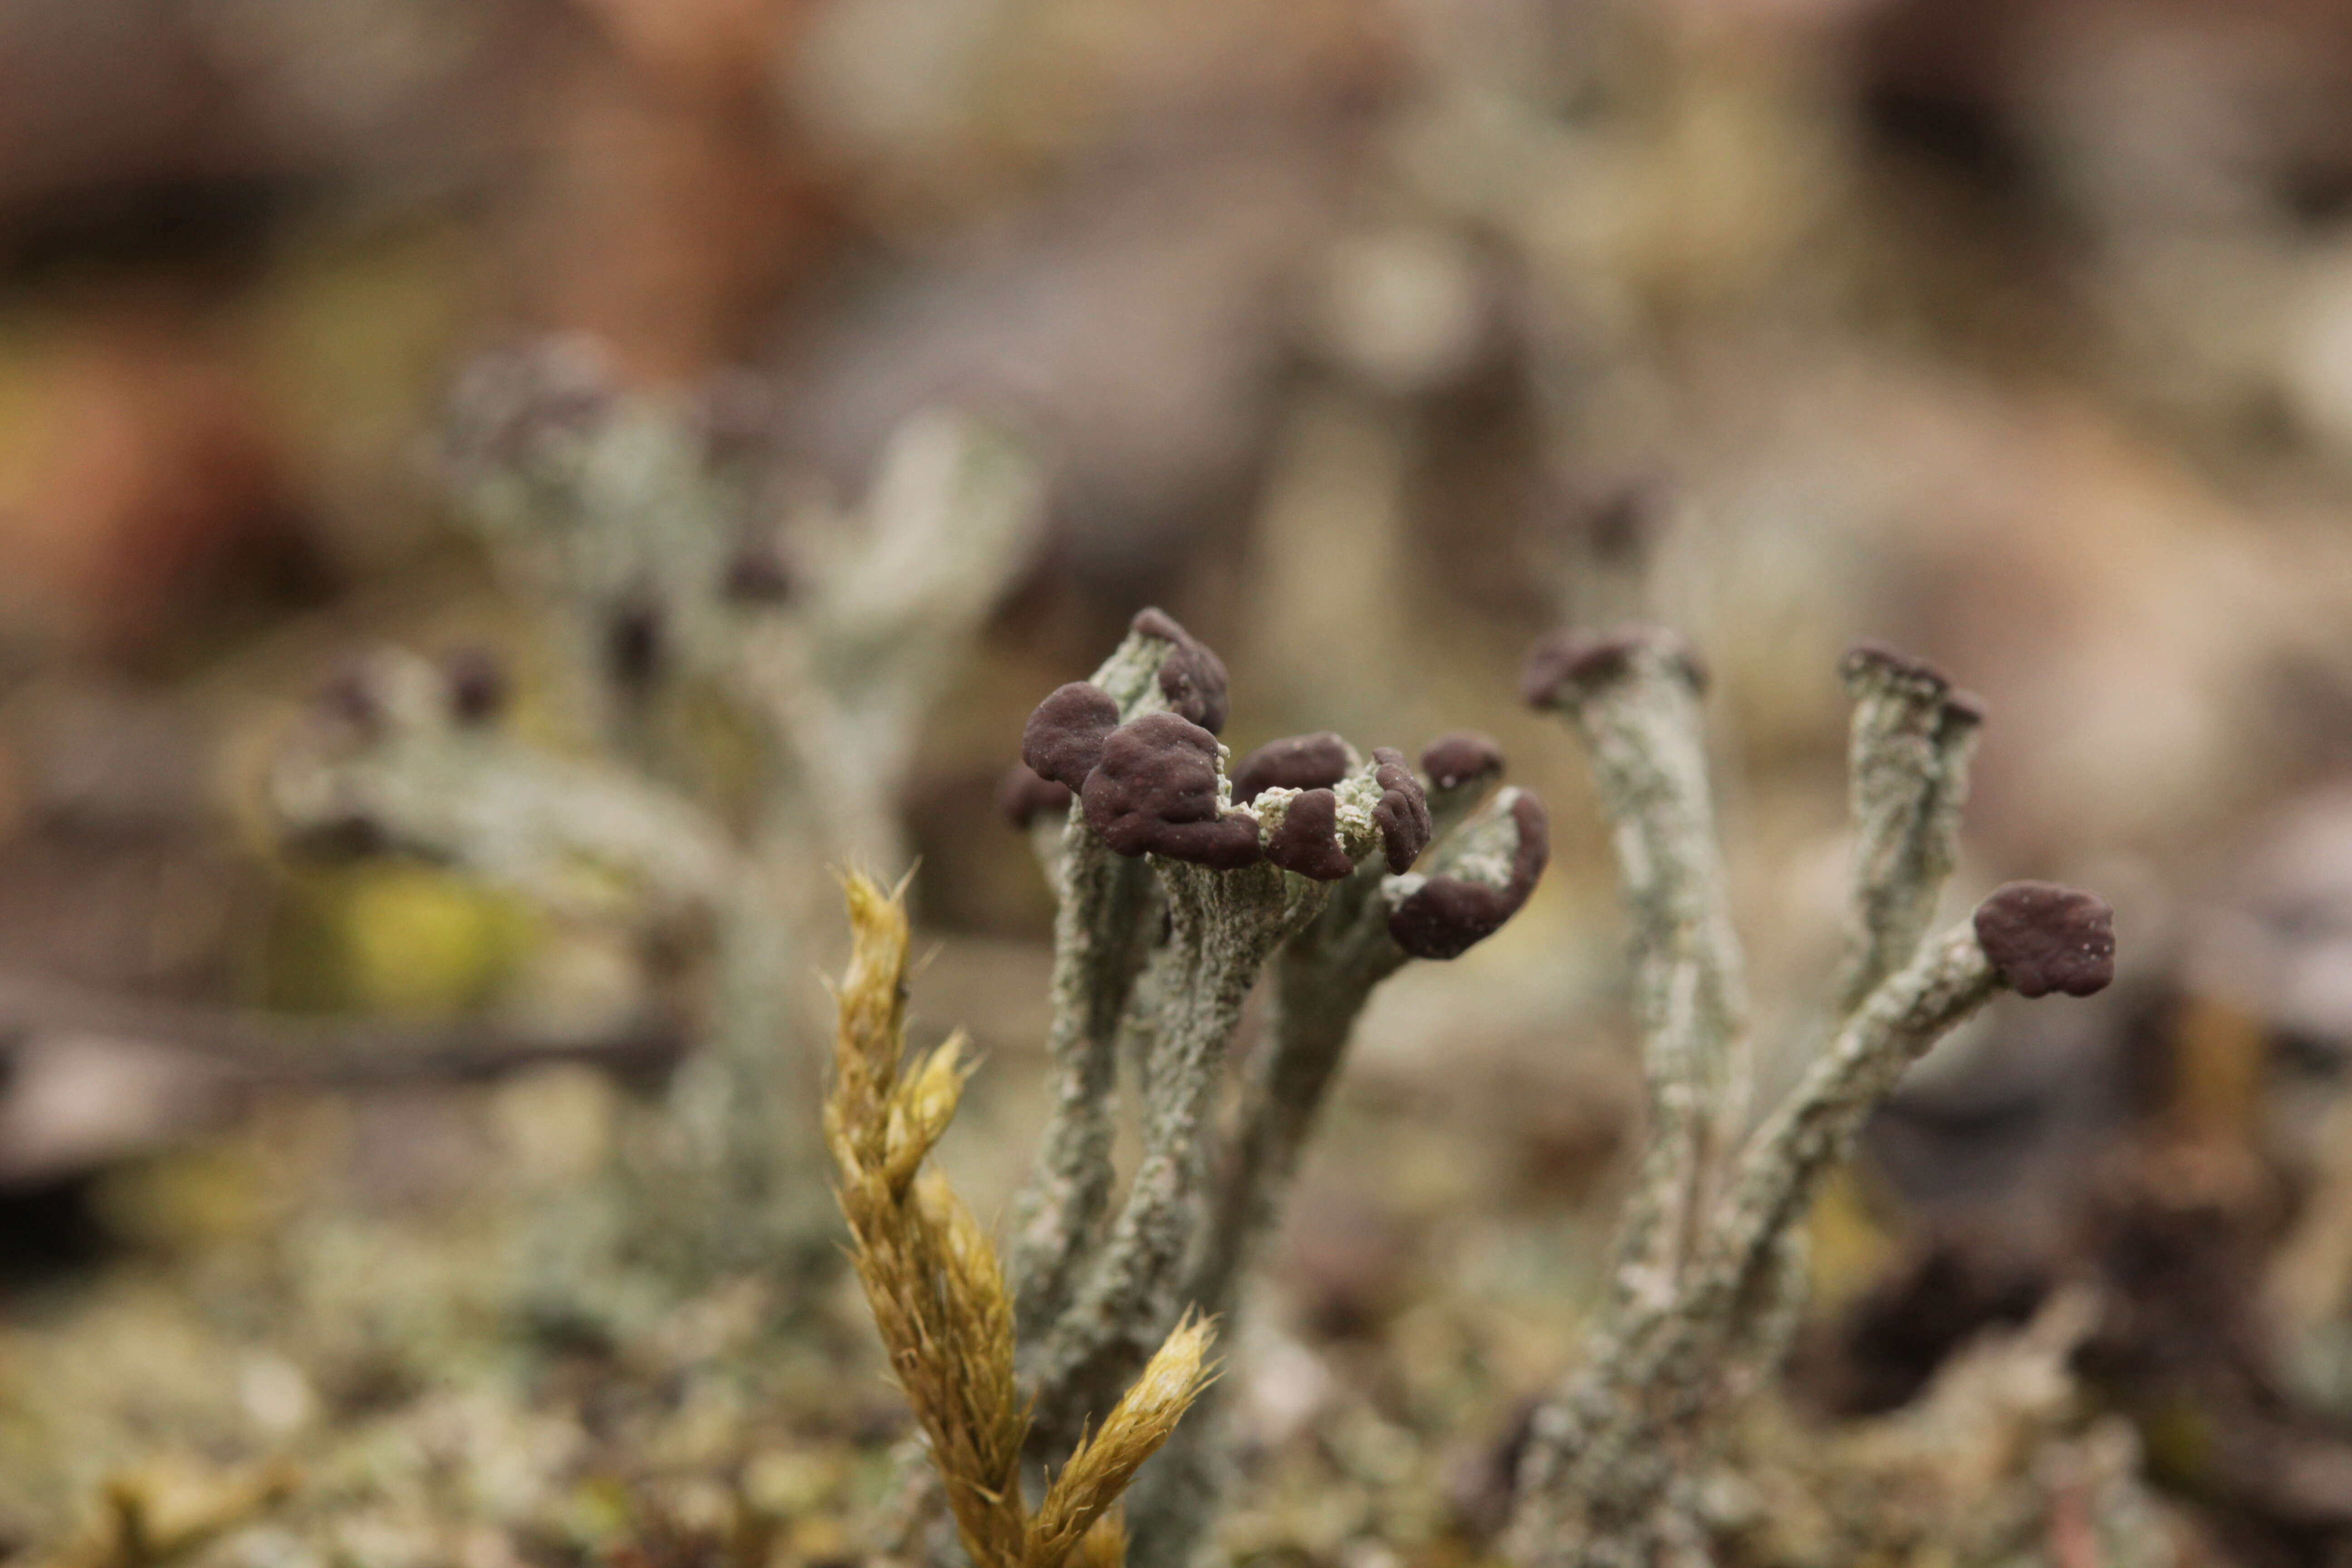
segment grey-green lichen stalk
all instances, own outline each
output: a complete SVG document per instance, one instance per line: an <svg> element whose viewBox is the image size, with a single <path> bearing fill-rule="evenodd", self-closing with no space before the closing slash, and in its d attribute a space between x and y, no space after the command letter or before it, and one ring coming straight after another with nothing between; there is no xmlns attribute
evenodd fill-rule
<svg viewBox="0 0 2352 1568"><path fill-rule="evenodd" d="M1592 753L1633 915L1636 1005L1653 1123L1613 1258L1616 1274L1576 1371L1533 1420L1505 1551L1526 1568L1628 1568L1709 1563L1714 1552L1698 1509L1698 1482L1725 1415L1778 1358L1801 1276L1801 1223L1827 1173L1848 1153L1864 1121L1910 1065L2005 985L2026 996L2095 992L2113 975L2112 914L2095 897L2043 883L2011 883L1983 902L1970 922L1922 945L1935 904L1956 859L1958 815L1979 708L1930 667L1870 644L1849 655L1843 672L1856 704L1849 765L1856 837L1850 944L1831 1034L1796 1089L1733 1149L1744 1092L1738 953L1706 808L1696 661L1672 635L1637 627L1602 637L1562 635L1539 645L1528 664L1526 696L1570 718Z"/></svg>

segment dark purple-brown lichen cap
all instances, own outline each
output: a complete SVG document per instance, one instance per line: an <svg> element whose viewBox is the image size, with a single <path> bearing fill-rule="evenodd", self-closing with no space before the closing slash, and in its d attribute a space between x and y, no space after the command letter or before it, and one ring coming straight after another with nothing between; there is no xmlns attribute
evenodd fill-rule
<svg viewBox="0 0 2352 1568"><path fill-rule="evenodd" d="M1531 648L1523 667L1520 695L1528 705L1540 709L1557 707L1625 674L1635 656L1646 650L1661 654L1696 690L1704 690L1707 679L1705 667L1685 637L1666 628L1632 625L1600 633L1566 629L1547 635Z"/></svg>
<svg viewBox="0 0 2352 1568"><path fill-rule="evenodd" d="M1670 477L1662 472L1631 474L1605 486L1565 497L1560 520L1596 560L1605 563L1636 563L1654 541L1672 499Z"/></svg>
<svg viewBox="0 0 2352 1568"><path fill-rule="evenodd" d="M1130 623L1130 631L1175 645L1160 668L1157 681L1170 710L1214 734L1222 731L1228 716L1228 674L1218 656L1165 612L1152 606L1140 611Z"/></svg>
<svg viewBox="0 0 2352 1568"><path fill-rule="evenodd" d="M1080 794L1088 824L1114 851L1129 857L1150 853L1226 870L1248 865L1261 858L1257 820L1244 814L1221 815L1216 738L1205 729L1171 711L1145 715L1112 731L1101 745L1098 761L1084 780Z"/></svg>
<svg viewBox="0 0 2352 1568"><path fill-rule="evenodd" d="M721 586L725 598L740 605L775 605L789 603L796 588L794 575L781 546L774 541L747 541L732 553L725 568Z"/></svg>
<svg viewBox="0 0 2352 1568"><path fill-rule="evenodd" d="M462 726L488 724L503 711L509 696L506 676L498 658L484 648L466 648L454 651L443 659L442 669L451 717Z"/></svg>
<svg viewBox="0 0 2352 1568"><path fill-rule="evenodd" d="M382 731L385 714L366 665L354 660L336 671L318 690L313 700L318 710L325 717L361 734L373 737Z"/></svg>
<svg viewBox="0 0 2352 1568"><path fill-rule="evenodd" d="M1066 784L1042 776L1025 763L1016 763L1006 772L997 789L997 804L1004 816L1015 827L1027 828L1042 816L1051 815L1056 822L1065 817L1074 793Z"/></svg>
<svg viewBox="0 0 2352 1568"><path fill-rule="evenodd" d="M457 428L451 440L452 456L461 463L507 462L528 458L551 437L575 437L592 428L608 414L616 394L609 363L603 352L584 338L561 338L541 344L486 354L465 372L457 389Z"/></svg>
<svg viewBox="0 0 2352 1568"><path fill-rule="evenodd" d="M289 837L287 847L297 855L322 861L340 862L367 858L382 855L394 847L394 839L379 822L361 811L347 811L298 830Z"/></svg>
<svg viewBox="0 0 2352 1568"><path fill-rule="evenodd" d="M1979 942L2000 978L2022 997L2034 998L2056 992L2084 997L2105 988L2114 978L2116 944L2111 906L2095 894L2042 881L2018 881L2000 887L1977 909L1973 924Z"/></svg>
<svg viewBox="0 0 2352 1568"><path fill-rule="evenodd" d="M723 461L754 458L762 453L772 437L777 422L778 402L774 389L766 378L744 370L722 371L701 388L693 407L693 418L713 457Z"/></svg>
<svg viewBox="0 0 2352 1568"><path fill-rule="evenodd" d="M1981 724L1985 716L1982 700L1972 693L1958 689L1940 667L1873 638L1855 643L1840 661L1839 671L1849 690L1858 696L1873 682L1888 682L1906 689L1921 701L1940 704L1939 727L1950 732Z"/></svg>
<svg viewBox="0 0 2352 1568"><path fill-rule="evenodd" d="M1433 832L1433 819L1420 782L1401 752L1392 748L1375 748L1372 753L1375 768L1374 781L1382 791L1370 814L1383 838L1387 862L1392 874L1407 871L1429 844Z"/></svg>
<svg viewBox="0 0 2352 1568"><path fill-rule="evenodd" d="M1508 883L1500 889L1486 882L1433 875L1390 913L1389 927L1391 937L1409 955L1442 961L1456 957L1502 927L1526 903L1549 861L1548 820L1538 800L1523 790L1510 805L1517 841Z"/></svg>
<svg viewBox="0 0 2352 1568"><path fill-rule="evenodd" d="M664 657L664 630L659 607L647 596L633 595L613 607L604 629L604 656L606 675L615 685L635 690L650 685L660 673Z"/></svg>
<svg viewBox="0 0 2352 1568"><path fill-rule="evenodd" d="M1334 881L1349 876L1356 868L1337 836L1337 797L1330 788L1314 788L1292 799L1283 820L1265 845L1265 858L1279 868L1318 880Z"/></svg>
<svg viewBox="0 0 2352 1568"><path fill-rule="evenodd" d="M1272 741L1245 756L1233 774L1233 797L1235 805L1247 805L1271 786L1307 790L1331 786L1344 778L1354 763L1348 743L1338 734L1328 731Z"/></svg>
<svg viewBox="0 0 2352 1568"><path fill-rule="evenodd" d="M1939 696L1950 690L1953 684L1946 674L1932 662L1906 653L1884 642L1865 638L1854 644L1840 661L1840 674L1850 683L1875 676L1894 679Z"/></svg>
<svg viewBox="0 0 2352 1568"><path fill-rule="evenodd" d="M1432 789L1448 792L1475 780L1499 777L1505 767L1505 758L1496 742L1490 736L1475 731L1452 731L1433 739L1424 749L1421 757L1421 771Z"/></svg>
<svg viewBox="0 0 2352 1568"><path fill-rule="evenodd" d="M1076 793L1098 762L1106 738L1118 726L1118 705L1108 693L1087 682L1072 682L1056 689L1037 706L1024 726L1022 748L1023 762L1038 774Z"/></svg>

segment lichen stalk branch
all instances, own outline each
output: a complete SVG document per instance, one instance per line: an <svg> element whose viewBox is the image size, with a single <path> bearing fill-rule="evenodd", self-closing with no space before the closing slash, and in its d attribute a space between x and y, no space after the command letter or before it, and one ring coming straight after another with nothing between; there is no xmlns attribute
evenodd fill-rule
<svg viewBox="0 0 2352 1568"><path fill-rule="evenodd" d="M927 713L1034 540L1043 493L1038 467L1010 433L983 418L936 410L918 415L895 432L883 453L850 544L836 543L803 603L723 619L708 658L710 675L762 722L795 782L783 815L815 815L824 827L819 852L856 863L902 868L909 856L896 808Z"/></svg>
<svg viewBox="0 0 2352 1568"><path fill-rule="evenodd" d="M1530 885L1548 845L1527 824L1541 817L1525 791L1505 789L1482 810L1473 810L1501 768L1496 754L1465 787L1423 763L1437 839L1423 870L1399 877L1373 860L1333 885L1325 910L1281 948L1275 960L1265 1042L1250 1059L1231 1140L1191 1268L1191 1298L1219 1313L1228 1313L1250 1255L1278 1214L1358 1021L1376 988L1415 957L1390 929L1395 910L1437 880L1488 889L1509 909L1515 880Z"/></svg>
<svg viewBox="0 0 2352 1568"><path fill-rule="evenodd" d="M1732 1309L1768 1270L1773 1247L1810 1209L1826 1175L1848 1156L1868 1114L1892 1092L1905 1071L1994 995L2000 978L1970 922L1965 922L1932 942L1904 969L1879 983L1786 1099L1747 1141L1727 1183L1723 1223L1711 1230L1695 1274L1689 1311L1702 1320Z"/></svg>
<svg viewBox="0 0 2352 1568"><path fill-rule="evenodd" d="M1098 1237L1116 1177L1111 1159L1120 1026L1149 952L1147 920L1158 897L1151 871L1141 859L1115 854L1088 826L1075 798L1064 808L1059 849L1050 868L1057 898L1047 1047L1053 1081L1047 1121L1031 1171L1013 1206L1011 1266L1024 1331L1034 1341L1066 1310L1080 1259ZM1173 640L1139 629L1124 639L1089 682L1106 698L1116 723L1168 709L1158 675L1178 646Z"/></svg>
<svg viewBox="0 0 2352 1568"><path fill-rule="evenodd" d="M1773 1278L1780 1246L1806 1210L1824 1174L1847 1154L1863 1121L1907 1066L1992 996L1999 979L1971 929L1963 927L1880 985L1787 1100L1754 1134L1736 1164L1717 1226L1711 1226L1675 1309L1589 1362L1548 1420L1539 1420L1523 1483L1527 1502L1514 1537L1515 1559L1535 1568L1574 1563L1588 1567L1644 1560L1642 1542L1682 1527L1671 1504L1670 1480L1687 1470L1712 1401L1724 1396L1723 1363L1759 1309L1771 1305L1757 1289Z"/></svg>
<svg viewBox="0 0 2352 1568"><path fill-rule="evenodd" d="M1877 643L1864 641L1841 661L1840 673L1853 705L1849 744L1849 797L1853 826L1847 942L1826 1035L1850 1020L1883 981L1914 959L1958 857L1961 810L1983 713L1980 704L1932 666ZM1769 1244L1740 1289L1754 1304L1740 1314L1744 1331L1732 1350L1727 1383L1755 1383L1783 1356L1802 1304L1810 1247L1802 1227L1790 1226ZM1825 1039L1809 1059L1823 1060L1832 1045Z"/></svg>
<svg viewBox="0 0 2352 1568"><path fill-rule="evenodd" d="M592 913L614 902L614 878L632 886L663 914L709 910L728 896L731 857L724 830L698 804L630 771L540 751L451 713L447 681L439 667L413 654L389 648L374 655L352 678L361 717L321 714L277 762L268 781L273 811L296 837L344 835L452 866L563 913Z"/></svg>
<svg viewBox="0 0 2352 1568"><path fill-rule="evenodd" d="M1662 1310L1686 1260L1714 1170L1747 1097L1747 1006L1741 952L1729 916L1727 879L1716 839L1706 762L1700 674L1692 654L1670 634L1633 631L1601 638L1573 637L1543 646L1531 662L1528 688L1532 700L1565 711L1585 742L1607 816L1632 925L1633 1005L1643 1040L1648 1130L1644 1154L1621 1228L1612 1276L1612 1314Z"/></svg>
<svg viewBox="0 0 2352 1568"><path fill-rule="evenodd" d="M807 1177L815 1155L803 1107L817 1084L814 1064L804 1064L791 1047L813 1022L797 991L776 982L802 963L794 923L783 917L779 897L761 883L773 868L754 862L740 879L714 925L709 1003L703 1047L680 1065L670 1087L668 1105L698 1167L715 1173L732 1212L745 1221L730 1238L761 1255L746 1261L791 1267L830 1244L814 1220L824 1199ZM803 1258L774 1256L777 1247Z"/></svg>
<svg viewBox="0 0 2352 1568"><path fill-rule="evenodd" d="M1033 1450L1053 1455L1124 1384L1182 1309L1182 1268L1196 1230L1209 1142L1207 1133L1224 1058L1248 994L1274 949L1321 909L1324 887L1265 864L1225 872L1155 857L1171 912L1166 1003L1143 1073L1142 1153L1119 1214L1087 1266L1080 1286L1028 1369L1037 1397Z"/></svg>
<svg viewBox="0 0 2352 1568"><path fill-rule="evenodd" d="M1485 737L1450 736L1423 753L1422 773L1438 837L1423 870L1396 875L1383 860L1368 861L1334 884L1322 912L1280 948L1273 963L1273 989L1265 1034L1244 1079L1232 1136L1216 1171L1186 1268L1184 1298L1230 1322L1239 1307L1242 1279L1275 1226L1361 1011L1379 984L1413 958L1454 957L1504 923L1531 891L1549 849L1540 809L1526 792L1507 788L1480 811L1471 810L1502 771L1501 755ZM1138 1489L1129 1512L1138 1531L1137 1568L1188 1568L1234 1481L1224 1401L1213 1390Z"/></svg>
<svg viewBox="0 0 2352 1568"><path fill-rule="evenodd" d="M1883 979L1908 963L1931 924L1938 897L1957 861L1960 814L1982 712L1975 700L1956 690L1934 667L1866 642L1847 654L1840 670L1854 705L1851 726L1849 790L1854 840L1851 864L1849 952L1836 990L1838 1017L1843 1018L1858 1008Z"/></svg>
<svg viewBox="0 0 2352 1568"><path fill-rule="evenodd" d="M748 712L758 715L765 742L776 753L779 779L760 804L767 830L790 832L807 841L807 854L903 870L910 857L894 806L901 776L885 770L857 743L845 696L822 682L808 628L789 616L767 616L743 628L732 655L718 673L720 683Z"/></svg>
<svg viewBox="0 0 2352 1568"><path fill-rule="evenodd" d="M1375 862L1336 885L1324 913L1281 948L1273 965L1273 988L1263 1037L1249 1063L1231 1137L1213 1169L1184 1269L1181 1298L1229 1324L1239 1306L1242 1280L1277 1220L1308 1137L1335 1079L1358 1018L1374 988L1409 960L1385 929L1386 905L1378 893L1385 870ZM1137 1489L1128 1512L1135 1532L1134 1568L1191 1568L1234 1481L1228 1404L1222 1386L1210 1389Z"/></svg>
<svg viewBox="0 0 2352 1568"><path fill-rule="evenodd" d="M1229 1312L1250 1254L1277 1216L1359 1019L1374 989L1410 960L1386 931L1378 868L1366 868L1340 887L1332 902L1347 900L1353 918L1331 921L1319 920L1283 950L1275 964L1265 1039L1252 1058L1243 1085L1234 1136L1217 1174L1216 1188L1190 1273L1192 1298L1218 1313Z"/></svg>
<svg viewBox="0 0 2352 1568"><path fill-rule="evenodd" d="M1097 1236L1110 1200L1115 1172L1111 1160L1120 1022L1145 955L1143 914L1150 908L1149 868L1113 853L1077 819L1066 825L1058 868L1058 893L1047 1046L1052 1077L1051 1109L1029 1179L1016 1199L1011 1224L1011 1262L1024 1332L1038 1335L1064 1311L1085 1249Z"/></svg>

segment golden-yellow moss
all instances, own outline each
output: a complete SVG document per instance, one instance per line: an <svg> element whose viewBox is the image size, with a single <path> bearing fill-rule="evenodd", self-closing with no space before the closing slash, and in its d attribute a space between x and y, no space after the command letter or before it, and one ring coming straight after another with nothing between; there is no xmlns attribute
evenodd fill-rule
<svg viewBox="0 0 2352 1568"><path fill-rule="evenodd" d="M1125 1556L1117 1501L1141 1464L1165 1441L1210 1376L1211 1323L1190 1316L1173 1331L1134 1385L1057 1475L1034 1517L1022 1493L1019 1465L1029 1418L1014 1381L1013 1303L992 1244L942 1176L922 1163L952 1118L969 1072L961 1035L917 1062L902 1066L908 924L903 898L853 872L845 884L854 951L837 993L838 1023L824 1127L839 1175L838 1198L852 1236L852 1258L898 1381L927 1438L965 1548L979 1568L1062 1568L1075 1559L1092 1568L1110 1568Z"/></svg>

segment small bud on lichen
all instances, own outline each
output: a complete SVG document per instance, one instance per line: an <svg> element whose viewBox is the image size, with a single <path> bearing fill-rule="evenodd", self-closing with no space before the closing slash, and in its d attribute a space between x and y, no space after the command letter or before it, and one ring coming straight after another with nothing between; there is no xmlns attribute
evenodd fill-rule
<svg viewBox="0 0 2352 1568"><path fill-rule="evenodd" d="M474 726L491 722L504 709L508 695L505 673L496 658L486 650L477 648L456 651L444 659L443 668L450 714L460 725Z"/></svg>
<svg viewBox="0 0 2352 1568"><path fill-rule="evenodd" d="M1939 695L1950 691L1952 683L1940 668L1929 661L1906 654L1875 639L1863 639L1853 646L1840 662L1840 674L1850 687L1875 678L1890 678Z"/></svg>
<svg viewBox="0 0 2352 1568"><path fill-rule="evenodd" d="M1043 777L1026 763L1015 763L1003 776L997 793L998 806L1014 826L1027 829L1040 816L1053 815L1057 820L1066 814L1074 793L1069 786L1057 780Z"/></svg>
<svg viewBox="0 0 2352 1568"><path fill-rule="evenodd" d="M773 605L788 603L795 589L794 577L780 548L772 542L746 542L732 554L727 564L721 586L724 595L730 601L744 605Z"/></svg>
<svg viewBox="0 0 2352 1568"><path fill-rule="evenodd" d="M385 716L366 667L354 663L339 670L321 686L313 701L321 715L362 735L373 736L381 730Z"/></svg>
<svg viewBox="0 0 2352 1568"><path fill-rule="evenodd" d="M1281 868L1318 880L1331 881L1348 877L1356 868L1338 837L1337 797L1330 788L1314 788L1292 799L1280 824L1265 846L1265 859Z"/></svg>
<svg viewBox="0 0 2352 1568"><path fill-rule="evenodd" d="M1170 616L1155 607L1140 611L1130 623L1130 631L1175 645L1160 668L1158 681L1163 697L1171 710L1214 734L1222 731L1228 716L1227 670L1216 654Z"/></svg>
<svg viewBox="0 0 2352 1568"><path fill-rule="evenodd" d="M614 606L605 630L605 671L614 684L634 691L650 685L658 673L662 660L663 636L658 607L647 598L635 598Z"/></svg>
<svg viewBox="0 0 2352 1568"><path fill-rule="evenodd" d="M1879 641L1865 639L1855 644L1840 661L1839 672L1850 693L1858 700L1873 689L1903 691L1919 702L1939 704L1937 727L1948 737L1980 724L1985 715L1981 699L1954 687L1947 675L1933 663L1905 653Z"/></svg>
<svg viewBox="0 0 2352 1568"><path fill-rule="evenodd" d="M730 371L716 376L701 390L694 410L694 418L712 456L721 461L752 459L765 451L776 420L776 403L770 385L762 377L748 371Z"/></svg>
<svg viewBox="0 0 2352 1568"><path fill-rule="evenodd" d="M1308 790L1337 784L1355 765L1355 756L1341 736L1328 731L1273 741L1251 752L1237 767L1233 777L1233 798L1236 805L1247 805L1270 786Z"/></svg>
<svg viewBox="0 0 2352 1568"><path fill-rule="evenodd" d="M1433 790L1451 791L1477 778L1500 776L1506 761L1496 741L1484 733L1455 731L1434 739L1423 750L1420 767Z"/></svg>
<svg viewBox="0 0 2352 1568"><path fill-rule="evenodd" d="M2047 882L2020 880L2000 888L1979 907L1972 922L1980 946L2001 979L2021 995L2033 999L2055 991L2084 997L2105 988L2113 980L2116 946L2111 907L2096 895Z"/></svg>
<svg viewBox="0 0 2352 1568"><path fill-rule="evenodd" d="M1696 691L1704 691L1707 679L1704 666L1684 637L1664 628L1633 626L1599 634L1565 630L1552 633L1534 645L1522 669L1521 694L1527 704L1538 708L1558 707L1623 674L1636 654L1651 650L1664 657Z"/></svg>
<svg viewBox="0 0 2352 1568"><path fill-rule="evenodd" d="M341 863L374 858L393 848L392 837L376 819L358 811L348 811L302 827L290 835L284 847L296 857L325 863Z"/></svg>
<svg viewBox="0 0 2352 1568"><path fill-rule="evenodd" d="M1391 748L1376 748L1372 754L1376 764L1375 780L1383 792L1370 813L1383 837L1387 862L1391 872L1400 874L1409 869L1428 845L1434 830L1432 815L1421 784L1400 752Z"/></svg>
<svg viewBox="0 0 2352 1568"><path fill-rule="evenodd" d="M1248 865L1261 858L1257 820L1245 814L1223 815L1220 808L1217 743L1212 733L1174 712L1148 714L1112 731L1101 745L1097 763L1084 779L1080 793L1089 825L1115 852L1130 856L1150 853L1224 869Z"/></svg>
<svg viewBox="0 0 2352 1568"><path fill-rule="evenodd" d="M1637 563L1655 536L1669 508L1671 482L1664 473L1643 473L1622 478L1611 484L1566 497L1559 510L1561 525L1583 545L1594 561L1608 564Z"/></svg>
<svg viewBox="0 0 2352 1568"><path fill-rule="evenodd" d="M1456 957L1502 927L1528 901L1549 858L1548 820L1538 800L1524 791L1506 792L1515 840L1507 878L1502 885L1451 876L1431 876L1390 914L1390 934L1407 953L1424 959L1446 960Z"/></svg>
<svg viewBox="0 0 2352 1568"><path fill-rule="evenodd" d="M1077 792L1098 763L1107 737L1119 725L1117 701L1099 688L1087 682L1070 682L1051 692L1033 712L1024 730L1022 755L1027 766L1044 778Z"/></svg>
<svg viewBox="0 0 2352 1568"><path fill-rule="evenodd" d="M608 417L616 394L615 378L608 355L592 339L573 336L483 356L461 379L456 391L453 423L446 437L446 454L461 473L505 464L530 462L552 444L577 438Z"/></svg>

